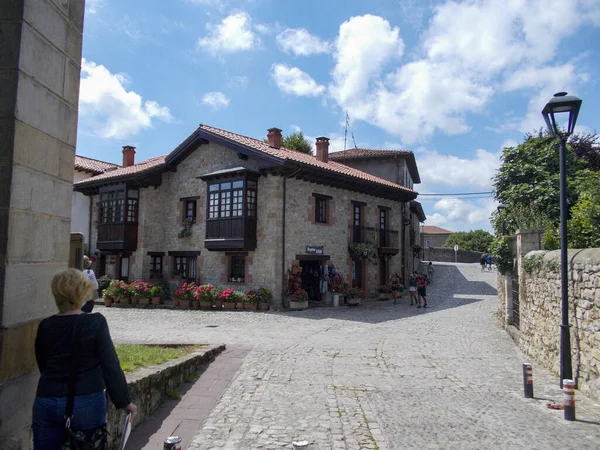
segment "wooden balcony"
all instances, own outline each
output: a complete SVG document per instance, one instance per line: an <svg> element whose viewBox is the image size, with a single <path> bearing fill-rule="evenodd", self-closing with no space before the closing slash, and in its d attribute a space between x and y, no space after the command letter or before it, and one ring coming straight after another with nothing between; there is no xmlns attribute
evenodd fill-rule
<svg viewBox="0 0 600 450"><path fill-rule="evenodd" d="M353 226L353 243L375 243L376 239L376 235L375 228L369 227Z"/></svg>
<svg viewBox="0 0 600 450"><path fill-rule="evenodd" d="M235 217L231 218L207 219L206 224L206 231L205 248L211 251L251 251L256 249L257 245L257 239L256 235L257 229L257 222L256 218Z"/></svg>
<svg viewBox="0 0 600 450"><path fill-rule="evenodd" d="M379 252L383 254L397 254L399 251L399 232L396 230L379 230Z"/></svg>
<svg viewBox="0 0 600 450"><path fill-rule="evenodd" d="M115 250L135 251L137 247L138 224L134 223L102 223L98 225L98 237L97 248L102 251Z"/></svg>

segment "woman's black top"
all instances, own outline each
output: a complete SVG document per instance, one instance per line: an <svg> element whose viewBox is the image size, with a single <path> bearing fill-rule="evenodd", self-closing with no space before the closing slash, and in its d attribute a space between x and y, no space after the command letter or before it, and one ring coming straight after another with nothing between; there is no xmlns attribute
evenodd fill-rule
<svg viewBox="0 0 600 450"><path fill-rule="evenodd" d="M38 385L37 397L66 397L68 381L71 367L71 358L75 336L75 325L77 320L82 320L77 378L75 395L87 395L107 389L109 396L117 409L127 406L130 402L127 384L111 339L106 319L100 313L75 315L55 316L44 319L39 325L35 345L36 357L41 375Z"/></svg>

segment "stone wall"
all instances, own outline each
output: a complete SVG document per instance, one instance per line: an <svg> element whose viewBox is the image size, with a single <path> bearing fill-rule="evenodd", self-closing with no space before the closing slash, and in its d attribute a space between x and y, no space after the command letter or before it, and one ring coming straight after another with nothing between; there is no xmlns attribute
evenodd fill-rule
<svg viewBox="0 0 600 450"><path fill-rule="evenodd" d="M31 414L38 376L34 352L34 341L39 320L57 312L49 288L51 277L58 271L67 268L69 256L72 189L77 128L84 0L0 0L0 442L3 449L31 449Z"/></svg>
<svg viewBox="0 0 600 450"><path fill-rule="evenodd" d="M161 405L165 401L170 398L169 393L177 390L180 385L197 374L217 356L225 350L225 345L219 345L200 350L160 365L141 369L137 371L127 375L129 392L133 403L139 408L133 423L134 429L150 417ZM108 404L107 425L109 433L109 450L117 449L121 438L125 415L124 411L115 409L114 405L109 400Z"/></svg>
<svg viewBox="0 0 600 450"><path fill-rule="evenodd" d="M429 248L424 248L422 252L423 254L423 260L429 261L446 262L455 262L455 253L453 248L435 248L431 247ZM456 262L463 263L479 263L482 253L462 250L458 250L456 257Z"/></svg>
<svg viewBox="0 0 600 450"><path fill-rule="evenodd" d="M560 251L535 251L527 254L523 262L523 273L520 284L520 347L538 363L558 374L560 361L559 355L561 311ZM571 340L574 376L580 390L595 400L600 400L600 249L588 249L584 250L569 250L569 321L571 325Z"/></svg>

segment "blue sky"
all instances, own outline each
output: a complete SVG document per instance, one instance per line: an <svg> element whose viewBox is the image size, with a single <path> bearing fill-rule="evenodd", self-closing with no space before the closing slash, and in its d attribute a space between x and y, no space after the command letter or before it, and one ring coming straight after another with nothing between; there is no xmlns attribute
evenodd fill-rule
<svg viewBox="0 0 600 450"><path fill-rule="evenodd" d="M122 145L136 145L136 161L170 152L201 123L258 138L265 138L267 128L278 127L289 133L300 129L312 139L320 135L331 137L331 151L343 150L344 116L348 110L356 145L365 148L405 149L414 151L423 183L414 187L421 193L489 192L502 147L520 142L524 134L544 125L540 112L553 93L564 90L584 100L577 127L584 131L597 131L600 99L596 76L600 68L600 16L600 0L490 0L484 1L364 0L87 0L85 20L77 154L120 164ZM473 198L420 196L428 219L426 223L457 231L490 227L488 218L496 206L490 197Z"/></svg>

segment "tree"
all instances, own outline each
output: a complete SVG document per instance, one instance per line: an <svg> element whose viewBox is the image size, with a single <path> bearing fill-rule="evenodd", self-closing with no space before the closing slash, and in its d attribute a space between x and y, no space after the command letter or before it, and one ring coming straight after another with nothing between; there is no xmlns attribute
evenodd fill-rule
<svg viewBox="0 0 600 450"><path fill-rule="evenodd" d="M282 146L289 149L308 154L313 155L312 145L304 136L302 130L285 136L282 141Z"/></svg>
<svg viewBox="0 0 600 450"><path fill-rule="evenodd" d="M443 245L446 248L452 248L457 244L461 250L484 252L488 250L494 238L492 234L483 230L474 230L466 232L455 232L450 235Z"/></svg>

